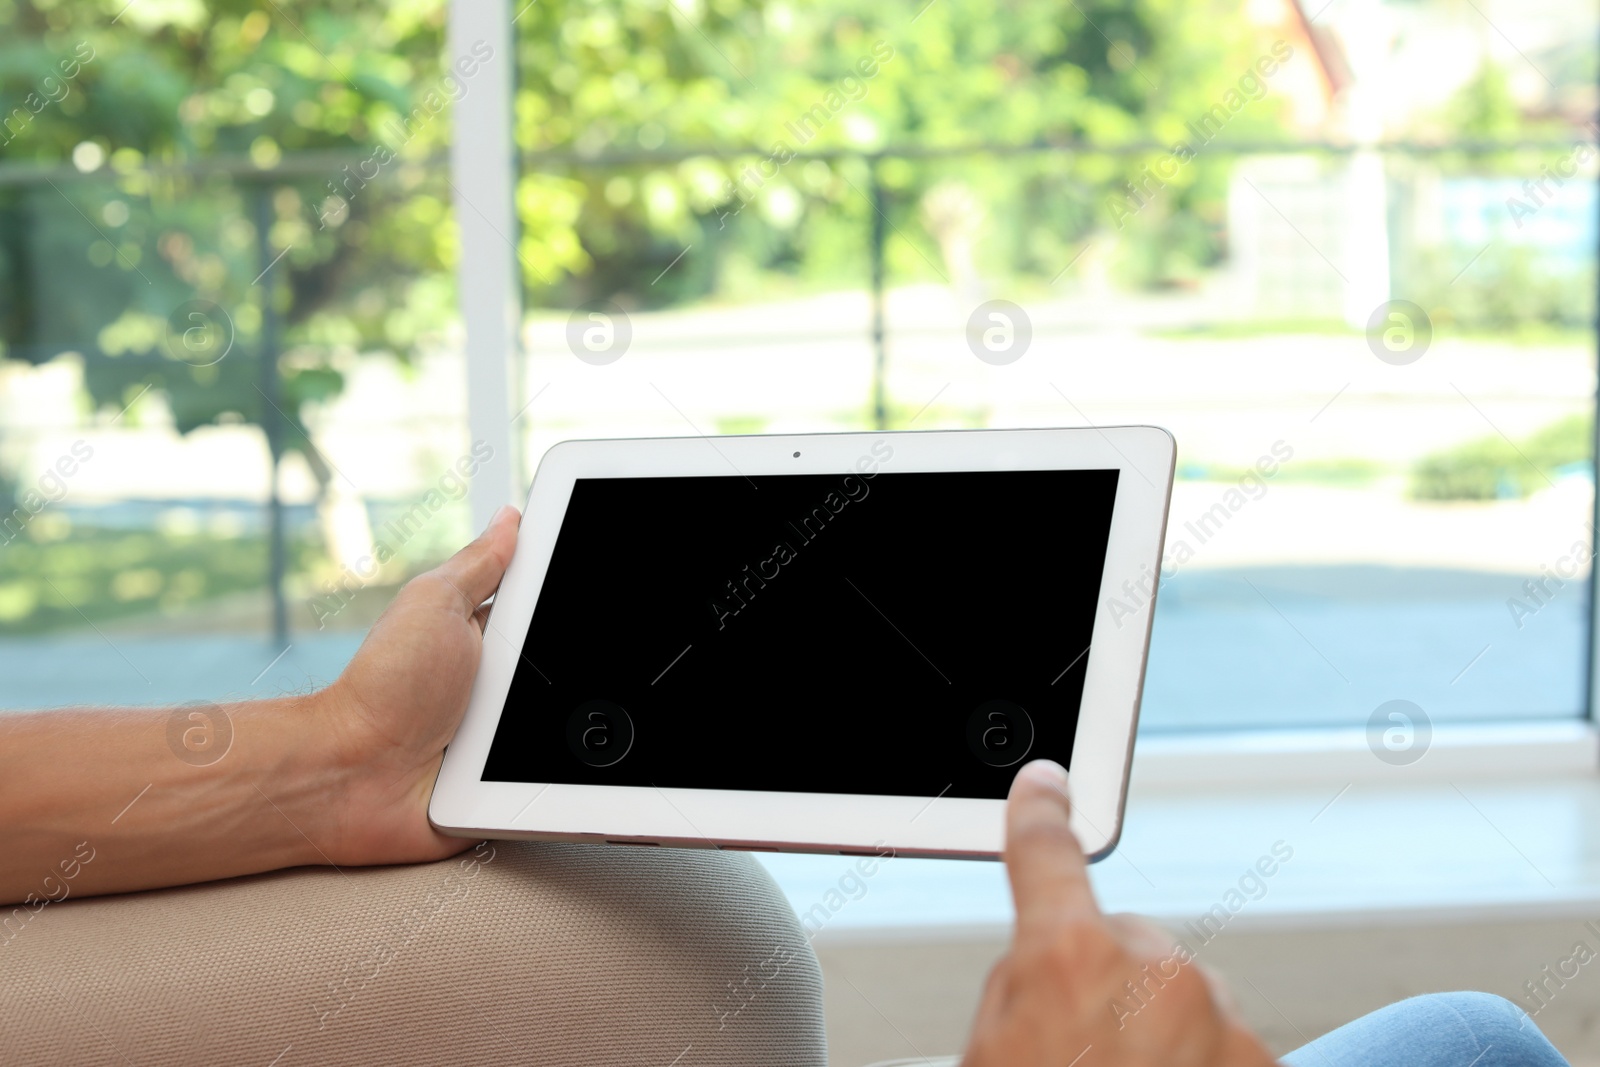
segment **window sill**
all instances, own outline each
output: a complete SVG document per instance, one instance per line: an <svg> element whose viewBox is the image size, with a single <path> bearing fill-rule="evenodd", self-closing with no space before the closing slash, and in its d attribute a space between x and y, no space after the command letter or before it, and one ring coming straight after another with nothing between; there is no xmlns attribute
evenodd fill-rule
<svg viewBox="0 0 1600 1067"><path fill-rule="evenodd" d="M1134 788L1144 790L1192 790L1196 787L1365 782L1537 779L1563 775L1590 775L1600 770L1600 732L1587 719L1437 725L1420 756L1406 765L1390 764L1375 756L1365 730L1349 729L1213 732L1140 736L1134 753Z"/></svg>
<svg viewBox="0 0 1600 1067"><path fill-rule="evenodd" d="M1324 735L1320 748L1307 736L1242 735L1141 740L1121 845L1090 873L1104 908L1138 912L1164 921L1182 936L1186 926L1203 934L1202 919L1234 929L1469 922L1490 918L1593 916L1600 905L1600 778L1595 731L1587 722L1441 728L1423 759L1403 768L1375 760L1362 734ZM841 883L848 867L843 858L762 855L800 914L835 903L815 935L818 941L990 938L1010 924L1012 913L1003 870L998 864L902 859L886 862L871 878Z"/></svg>

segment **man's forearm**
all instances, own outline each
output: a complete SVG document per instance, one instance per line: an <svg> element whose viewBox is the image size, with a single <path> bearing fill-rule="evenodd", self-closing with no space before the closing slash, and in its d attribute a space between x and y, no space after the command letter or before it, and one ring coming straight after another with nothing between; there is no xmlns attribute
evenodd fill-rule
<svg viewBox="0 0 1600 1067"><path fill-rule="evenodd" d="M33 908L71 897L189 883L325 861L317 842L326 842L336 811L329 794L338 786L321 764L316 736L318 695L224 705L76 710L0 715L0 808L9 823L0 833L0 902Z"/></svg>
<svg viewBox="0 0 1600 1067"><path fill-rule="evenodd" d="M108 709L0 715L0 905L0 922L69 897L185 884L307 864L363 865L428 862L461 852L470 842L440 834L428 822L428 801L444 752L465 710L481 653L483 605L495 591L515 548L518 513L505 507L480 537L433 570L408 582L380 617L337 681L311 696L233 704L156 709Z"/></svg>

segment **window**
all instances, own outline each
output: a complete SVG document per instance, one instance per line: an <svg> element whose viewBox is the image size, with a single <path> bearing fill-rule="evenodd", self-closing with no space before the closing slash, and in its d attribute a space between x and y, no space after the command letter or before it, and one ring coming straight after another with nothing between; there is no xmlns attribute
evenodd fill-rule
<svg viewBox="0 0 1600 1067"><path fill-rule="evenodd" d="M991 6L909 0L876 4L538 5L517 15L519 202L527 327L525 455L571 436L1157 422L1175 431L1181 453L1143 712L1146 732L1361 725L1387 700L1410 700L1436 723L1573 718L1586 714L1593 500L1595 156L1586 110L1594 13L1566 7L1253 3L1169 13L1138 4ZM1116 610L1145 611L1148 591L1132 588Z"/></svg>
<svg viewBox="0 0 1600 1067"><path fill-rule="evenodd" d="M121 13L24 3L0 20L32 49L0 64L10 112L0 173L0 258L6 272L0 461L9 521L0 553L0 629L9 705L192 699L308 685L336 673L388 591L469 534L467 498L498 500L561 437L1157 422L1175 431L1181 452L1144 709L1146 732L1361 725L1386 700L1411 700L1436 722L1578 719L1588 713L1593 476L1595 228L1592 11L1567 6L1257 1L1236 4L1038 3L997 10L975 0L731 1L712 4L549 3L508 7L281 4L248 14L133 5ZM462 334L503 313L502 291L521 300L520 344L488 366ZM514 214L461 175L497 180L504 160ZM496 147L496 114L512 129L507 162ZM1130 589L1123 608L1148 611L1148 592Z"/></svg>

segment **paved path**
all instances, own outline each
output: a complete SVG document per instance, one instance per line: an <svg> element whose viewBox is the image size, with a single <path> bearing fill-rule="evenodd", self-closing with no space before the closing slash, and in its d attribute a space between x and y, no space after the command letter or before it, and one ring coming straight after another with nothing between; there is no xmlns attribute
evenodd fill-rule
<svg viewBox="0 0 1600 1067"><path fill-rule="evenodd" d="M1144 728L1159 731L1221 727L1363 725L1376 705L1398 697L1416 702L1437 721L1575 716L1582 707L1586 590L1573 582L1518 629L1505 605L1506 597L1520 593L1518 575L1358 566L1326 568L1282 567L1187 570L1165 584L1159 599L1144 706ZM247 697L305 690L333 679L360 642L360 634L299 634L281 660L265 639L240 634L142 638L116 631L109 639L90 631L0 642L0 707L20 708L82 703L160 703Z"/></svg>

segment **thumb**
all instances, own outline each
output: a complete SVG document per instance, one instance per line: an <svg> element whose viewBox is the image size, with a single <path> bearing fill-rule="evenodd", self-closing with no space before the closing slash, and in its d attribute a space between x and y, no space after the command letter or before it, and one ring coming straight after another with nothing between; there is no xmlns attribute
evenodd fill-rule
<svg viewBox="0 0 1600 1067"><path fill-rule="evenodd" d="M495 592L515 550L520 514L513 506L505 505L496 513L483 533L438 567L435 573L456 588L466 600L464 611L470 615Z"/></svg>

